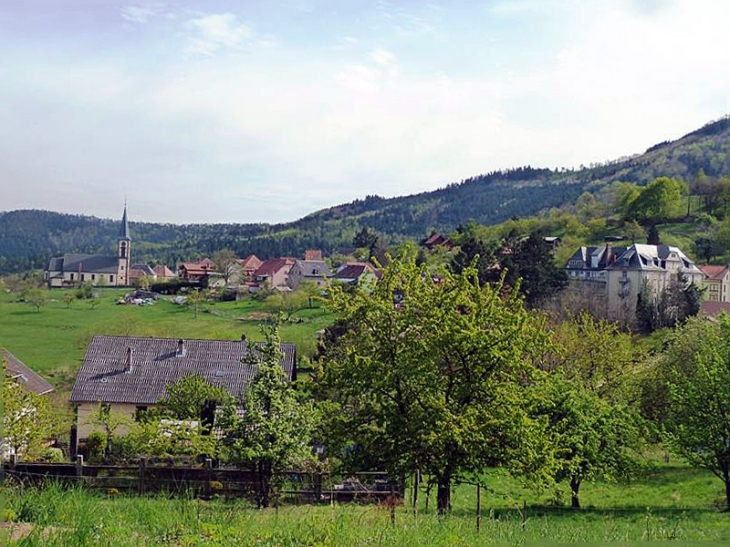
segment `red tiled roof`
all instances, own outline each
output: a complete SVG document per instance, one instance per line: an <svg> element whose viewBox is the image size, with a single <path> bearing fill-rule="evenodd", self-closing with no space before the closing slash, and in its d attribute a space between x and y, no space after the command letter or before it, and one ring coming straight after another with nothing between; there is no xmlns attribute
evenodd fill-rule
<svg viewBox="0 0 730 547"><path fill-rule="evenodd" d="M291 266L293 263L286 258L277 258L264 261L254 273L255 276L271 276L283 268L287 266Z"/></svg>
<svg viewBox="0 0 730 547"><path fill-rule="evenodd" d="M698 267L708 278L713 279L722 279L728 271L728 265L698 265Z"/></svg>
<svg viewBox="0 0 730 547"><path fill-rule="evenodd" d="M368 271L376 274L376 271L370 264L361 262L350 262L340 269L335 275L336 278L341 279L357 279Z"/></svg>
<svg viewBox="0 0 730 547"><path fill-rule="evenodd" d="M259 268L263 262L256 256L256 255L252 254L247 257L238 261L243 269L251 269L255 270Z"/></svg>
<svg viewBox="0 0 730 547"><path fill-rule="evenodd" d="M309 261L321 261L322 259L322 252L323 251L319 250L310 249L305 251L304 260Z"/></svg>
<svg viewBox="0 0 730 547"><path fill-rule="evenodd" d="M165 265L156 265L153 269L156 275L161 278L165 278L174 277L174 273Z"/></svg>
<svg viewBox="0 0 730 547"><path fill-rule="evenodd" d="M701 313L708 316L713 317L719 315L722 311L730 315L730 302L704 301L701 304Z"/></svg>

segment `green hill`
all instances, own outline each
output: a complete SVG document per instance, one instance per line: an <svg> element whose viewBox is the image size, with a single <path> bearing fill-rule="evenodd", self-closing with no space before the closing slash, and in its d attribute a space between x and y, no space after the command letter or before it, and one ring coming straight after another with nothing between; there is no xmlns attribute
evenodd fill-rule
<svg viewBox="0 0 730 547"><path fill-rule="evenodd" d="M293 222L278 224L212 224L180 225L149 223L131 223L136 261L152 261L173 264L181 260L210 254L219 249L230 248L242 256L253 252L262 258L287 255L299 256L307 248L319 248L330 253L343 246L350 246L354 235L363 226L385 233L394 242L409 238L421 238L431 229L449 231L471 219L481 224L491 225L515 216L528 216L572 202L585 191L595 192L605 185L618 180L645 184L659 176L677 177L690 182L702 169L709 177L730 176L729 144L730 140L729 117L724 117L673 141L662 142L635 156L579 169L554 170L527 166L516 169L497 171L468 178L434 191L389 199L373 196L318 211ZM20 210L0 213L0 274L44 267L49 257L66 252L102 252L113 251L118 221L35 210Z"/></svg>

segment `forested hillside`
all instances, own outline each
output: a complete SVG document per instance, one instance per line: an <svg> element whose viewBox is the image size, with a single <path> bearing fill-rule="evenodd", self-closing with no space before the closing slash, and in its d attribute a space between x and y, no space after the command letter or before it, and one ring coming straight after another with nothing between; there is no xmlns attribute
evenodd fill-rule
<svg viewBox="0 0 730 547"><path fill-rule="evenodd" d="M728 116L688 134L677 140L660 143L633 157L581 168L556 170L527 167L475 176L435 191L389 199L374 196L319 211L291 223L277 224L214 224L180 225L148 223L131 223L135 261L152 261L173 264L183 259L212 254L216 250L230 247L240 255L254 253L263 258L286 255L300 256L305 248L319 248L329 253L342 246L350 246L354 235L363 226L385 234L394 242L407 238L421 238L431 229L449 231L471 219L482 224L494 224L515 216L535 215L541 211L573 202L585 191L595 192L617 180L644 185L660 176L676 177L691 182L702 171L709 177L730 176ZM107 252L114 248L119 221L78 215L67 215L45 211L28 210L0 213L0 274L44 267L49 257L66 252Z"/></svg>

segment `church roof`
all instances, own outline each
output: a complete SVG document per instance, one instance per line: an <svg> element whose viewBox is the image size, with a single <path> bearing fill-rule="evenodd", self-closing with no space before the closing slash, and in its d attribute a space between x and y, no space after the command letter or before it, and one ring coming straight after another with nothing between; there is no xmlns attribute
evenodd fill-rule
<svg viewBox="0 0 730 547"><path fill-rule="evenodd" d="M62 271L69 272L74 272L79 271L85 273L109 273L113 274L117 273L119 265L118 257L114 256L78 254L67 254L63 256Z"/></svg>
<svg viewBox="0 0 730 547"><path fill-rule="evenodd" d="M128 221L126 203L125 205L124 210L119 232L118 239L130 239L130 233Z"/></svg>

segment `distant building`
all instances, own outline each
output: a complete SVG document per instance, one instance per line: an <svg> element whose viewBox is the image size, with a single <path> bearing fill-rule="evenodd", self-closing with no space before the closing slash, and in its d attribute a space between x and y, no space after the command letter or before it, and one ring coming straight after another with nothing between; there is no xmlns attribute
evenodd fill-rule
<svg viewBox="0 0 730 547"><path fill-rule="evenodd" d="M704 299L708 301L719 302L730 302L730 268L726 265L699 265L698 267L704 275L703 284L705 288Z"/></svg>
<svg viewBox="0 0 730 547"><path fill-rule="evenodd" d="M669 287L678 274L683 274L688 282L701 287L705 276L701 270L680 250L674 246L636 244L626 247L614 247L610 241L603 246L595 247L580 247L569 260L565 268L573 287L587 290L592 297L603 301L608 317L617 320L626 320L634 317L638 297L645 285L650 288L657 294Z"/></svg>
<svg viewBox="0 0 730 547"><path fill-rule="evenodd" d="M153 268L155 274L156 280L161 281L166 281L177 277L174 272L165 265L158 265Z"/></svg>
<svg viewBox="0 0 730 547"><path fill-rule="evenodd" d="M326 279L332 275L331 270L323 260L306 259L304 260L297 260L289 272L288 281L289 287L293 290L297 290L303 281L311 282L319 286L323 286L327 283Z"/></svg>
<svg viewBox="0 0 730 547"><path fill-rule="evenodd" d="M448 237L441 234L437 232L434 232L427 238L423 241L422 245L430 250L440 246L449 249L453 248L454 246L453 242Z"/></svg>
<svg viewBox="0 0 730 547"><path fill-rule="evenodd" d="M124 211L117 240L117 256L103 255L73 254L66 254L62 257L55 257L50 259L48 267L44 273L45 279L50 287L72 287L84 283L89 283L93 285L126 286L130 284L129 274L131 255L131 240L127 215L127 209L125 204Z"/></svg>
<svg viewBox="0 0 730 547"><path fill-rule="evenodd" d="M363 262L348 262L338 268L333 278L341 283L348 284L368 283L374 285L380 277L380 272L374 268L371 264Z"/></svg>
<svg viewBox="0 0 730 547"><path fill-rule="evenodd" d="M265 288L286 291L290 290L289 283L289 275L290 271L296 262L296 259L288 257L277 258L264 261L254 273L253 278L253 282L249 289L253 292L255 292Z"/></svg>
<svg viewBox="0 0 730 547"><path fill-rule="evenodd" d="M143 278L147 278L151 282L157 281L157 276L155 272L149 265L145 264L131 264L129 271L129 283L134 285L138 282Z"/></svg>
<svg viewBox="0 0 730 547"><path fill-rule="evenodd" d="M178 265L178 274L181 279L192 282L199 282L206 278L214 272L215 272L215 264L208 258L204 258L196 262L185 262Z"/></svg>

